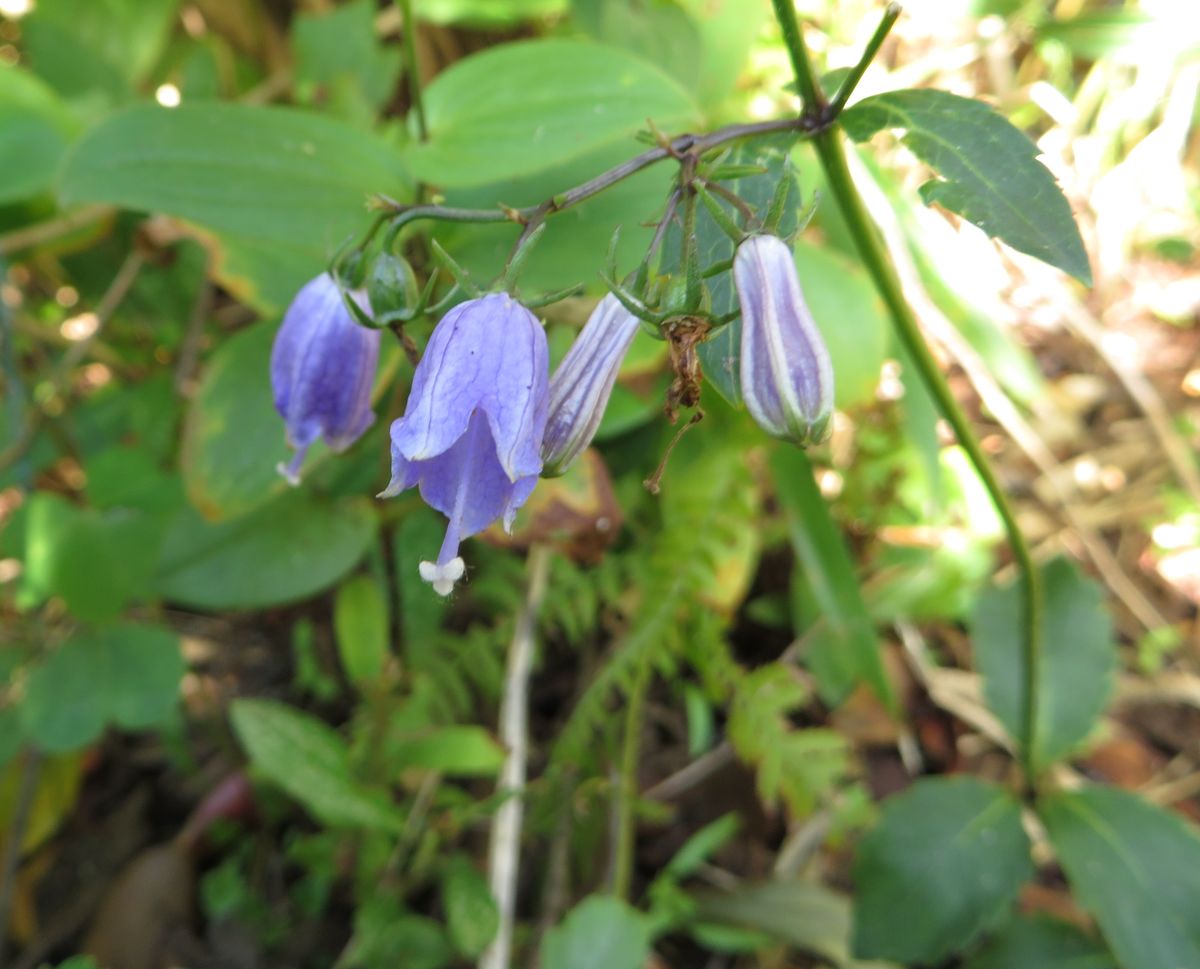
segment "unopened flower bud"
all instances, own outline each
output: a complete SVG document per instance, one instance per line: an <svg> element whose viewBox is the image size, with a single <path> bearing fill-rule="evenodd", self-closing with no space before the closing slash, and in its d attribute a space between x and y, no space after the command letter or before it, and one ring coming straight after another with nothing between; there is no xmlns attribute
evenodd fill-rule
<svg viewBox="0 0 1200 969"><path fill-rule="evenodd" d="M271 378L276 408L285 421L288 444L297 452L291 462L278 468L291 484L297 484L307 449L320 438L334 451L344 450L360 436L375 419L369 402L378 360L380 333L356 324L343 301L342 293L330 275L325 272L304 286L288 308L274 343L271 359ZM360 307L366 301L356 294Z"/></svg>
<svg viewBox="0 0 1200 969"><path fill-rule="evenodd" d="M624 357L639 327L639 320L623 306L614 294L608 294L596 307L550 381L546 431L541 450L545 476L561 475L593 438L601 421Z"/></svg>
<svg viewBox="0 0 1200 969"><path fill-rule="evenodd" d="M833 409L833 373L830 358L820 333L804 301L790 246L775 236L759 235L750 237L739 246L734 259L734 278L741 309L740 377L744 402L755 421L768 433L803 446L824 439Z"/></svg>
<svg viewBox="0 0 1200 969"><path fill-rule="evenodd" d="M406 312L409 316L419 297L419 289L415 273L407 260L387 252L382 252L374 258L367 281L367 290L371 306L379 324L389 324L395 319L404 321Z"/></svg>

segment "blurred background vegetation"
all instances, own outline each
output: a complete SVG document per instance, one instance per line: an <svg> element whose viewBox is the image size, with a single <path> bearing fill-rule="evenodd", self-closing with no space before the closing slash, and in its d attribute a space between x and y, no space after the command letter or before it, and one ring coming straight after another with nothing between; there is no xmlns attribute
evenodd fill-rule
<svg viewBox="0 0 1200 969"><path fill-rule="evenodd" d="M273 468L287 453L268 387L267 358L280 313L296 290L366 225L369 194L411 199L417 179L438 185L453 205L533 204L635 153L647 118L670 133L794 113L789 61L765 0L414 0L416 24L372 0L0 0L0 966L31 968L86 952L113 969L166 966L449 967L476 964L500 921L487 887L487 837L504 750L495 737L507 650L527 618L537 641L515 963L544 969L913 965L1170 969L1200 962L1200 486L1200 242L1196 118L1200 71L1200 12L1180 0L912 0L857 94L930 86L986 100L1032 138L1075 210L1095 276L1090 290L917 197L930 172L887 132L860 147L854 173L938 358L1011 497L1045 575L1049 609L1042 760L1056 793L1022 827L1010 741L1017 658L1011 564L988 496L906 361L805 144L788 149L804 202L818 205L797 246L797 267L836 364L839 408L831 441L806 453L771 444L711 387L704 422L681 440L655 497L643 488L674 432L661 415L668 374L664 344L638 338L593 451L566 478L542 483L514 530L473 542L469 583L446 604L420 583L415 564L440 542L441 522L411 495L384 504L387 423L400 412L411 370L396 346L384 355L373 430L345 455L316 454L303 489L288 490ZM595 299L612 229L625 270L644 248L671 174L654 169L554 221L526 271L530 288L587 283L587 294L546 309L552 349L560 356ZM880 16L875 2L800 2L821 71L851 67ZM510 227L447 226L436 238L481 279L498 270L514 235ZM557 98L606 109L605 120L543 135L536 123ZM416 142L402 40L410 28L434 139ZM926 803L918 779L940 778L943 801Z"/></svg>

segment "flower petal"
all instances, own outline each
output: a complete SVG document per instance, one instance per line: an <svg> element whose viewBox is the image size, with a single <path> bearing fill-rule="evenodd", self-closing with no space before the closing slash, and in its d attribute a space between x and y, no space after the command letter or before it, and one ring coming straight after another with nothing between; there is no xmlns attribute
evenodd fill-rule
<svg viewBox="0 0 1200 969"><path fill-rule="evenodd" d="M480 410L470 417L467 431L446 452L419 463L420 492L425 502L450 518L460 540L480 532L499 517L515 513L533 488L524 482L512 483L499 462L489 423ZM536 474L526 480L536 483Z"/></svg>
<svg viewBox="0 0 1200 969"><path fill-rule="evenodd" d="M624 357L637 332L639 322L613 294L608 294L596 307L550 381L547 423L541 451L546 474L560 474L592 440L601 421Z"/></svg>
<svg viewBox="0 0 1200 969"><path fill-rule="evenodd" d="M758 235L740 244L734 259L734 274L742 315L740 375L745 403L755 421L771 434L805 444L822 437L833 407L833 368L821 335L804 301L790 247L776 236Z"/></svg>
<svg viewBox="0 0 1200 969"><path fill-rule="evenodd" d="M534 315L506 294L493 294L455 306L435 328L414 379L405 414L393 429L393 444L408 460L427 460L445 452L462 437L476 409L485 413L497 448L498 460L511 481L540 471L539 451L544 424L548 374L548 351L544 332Z"/></svg>

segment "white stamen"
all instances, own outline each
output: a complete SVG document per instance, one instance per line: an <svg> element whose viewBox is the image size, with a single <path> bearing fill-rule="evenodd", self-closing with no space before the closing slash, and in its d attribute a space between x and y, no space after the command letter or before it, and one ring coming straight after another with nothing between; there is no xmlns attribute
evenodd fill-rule
<svg viewBox="0 0 1200 969"><path fill-rule="evenodd" d="M420 561L419 566L419 574L423 580L430 583L437 594L444 597L450 594L458 580L462 578L465 572L465 563L461 557L455 557L443 565L428 561Z"/></svg>
<svg viewBox="0 0 1200 969"><path fill-rule="evenodd" d="M290 465L283 462L279 462L276 467L277 472L293 487L299 486L301 479L297 470Z"/></svg>

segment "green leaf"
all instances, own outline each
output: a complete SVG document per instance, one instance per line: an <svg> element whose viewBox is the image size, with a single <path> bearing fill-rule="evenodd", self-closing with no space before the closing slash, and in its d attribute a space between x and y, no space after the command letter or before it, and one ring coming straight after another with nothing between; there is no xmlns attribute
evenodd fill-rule
<svg viewBox="0 0 1200 969"><path fill-rule="evenodd" d="M855 141L864 141L883 129L904 129L903 143L943 177L925 183L920 190L924 202L944 206L1010 246L1061 269L1090 286L1092 273L1070 207L1050 171L1037 160L1037 148L1026 136L986 103L937 90L897 90L861 100L842 115L842 125Z"/></svg>
<svg viewBox="0 0 1200 969"><path fill-rule="evenodd" d="M449 860L443 871L441 881L441 895L450 937L457 951L466 958L473 959L479 956L494 937L499 925L499 914L486 880L466 855L456 855Z"/></svg>
<svg viewBox="0 0 1200 969"><path fill-rule="evenodd" d="M403 195L408 192L397 154L375 135L346 124L293 109L221 103L196 103L168 109L143 104L125 110L90 130L67 157L59 184L62 203L106 202L132 209L172 214L262 248L279 247L306 255L315 276L336 250L366 224L365 202L372 192Z"/></svg>
<svg viewBox="0 0 1200 969"><path fill-rule="evenodd" d="M31 197L50 188L57 168L76 126L66 106L34 75L18 67L0 66L0 171L5 172L0 188L0 202L6 203Z"/></svg>
<svg viewBox="0 0 1200 969"><path fill-rule="evenodd" d="M732 92L738 82L741 71L766 19L767 5L763 0L680 0L670 3L645 3L640 0L572 0L571 9L573 22L598 41L627 49L666 70L690 91L695 91L702 106L715 105Z"/></svg>
<svg viewBox="0 0 1200 969"><path fill-rule="evenodd" d="M414 175L442 187L479 185L549 169L617 142L627 143L631 154L637 152L632 137L650 119L664 131L695 124L700 113L687 92L655 66L618 49L577 40L545 39L506 44L469 56L438 76L426 91L425 102L430 141L410 144L405 156Z"/></svg>
<svg viewBox="0 0 1200 969"><path fill-rule="evenodd" d="M1119 969L1110 953L1098 942L1071 924L1045 917L1020 917L1015 919L991 940L965 964L964 969L1104 969Z"/></svg>
<svg viewBox="0 0 1200 969"><path fill-rule="evenodd" d="M40 0L21 24L22 44L37 72L65 97L86 102L89 107L106 107L132 98L136 84L144 80L160 58L168 40L179 0L91 0L83 5L71 0Z"/></svg>
<svg viewBox="0 0 1200 969"><path fill-rule="evenodd" d="M152 577L161 539L158 519L136 510L119 508L102 512L77 506L52 493L42 492L30 498L26 529L25 571L21 599L27 606L52 595L61 596L74 616L91 621L102 621L117 617L131 601L150 597L153 588Z"/></svg>
<svg viewBox="0 0 1200 969"><path fill-rule="evenodd" d="M849 944L851 925L850 905L847 899L817 883L800 879L790 879L747 884L728 892L697 894L695 898L698 917L709 921L759 931L798 949L822 957L841 967L850 961Z"/></svg>
<svg viewBox="0 0 1200 969"><path fill-rule="evenodd" d="M1122 969L1176 969L1200 965L1200 920L1197 915L1200 892L1200 834L1179 816L1154 806L1129 792L1098 786L1049 795L1039 803L1038 811L1076 897L1094 916Z"/></svg>
<svg viewBox="0 0 1200 969"><path fill-rule="evenodd" d="M215 610L259 607L301 600L332 585L360 560L375 535L376 517L370 501L354 499L330 502L295 489L241 517L211 524L189 507L176 516L166 534L158 575L160 595L186 605Z"/></svg>
<svg viewBox="0 0 1200 969"><path fill-rule="evenodd" d="M416 18L438 24L459 24L483 28L510 28L525 21L561 15L567 6L569 0L505 0L501 3L491 0L415 0L413 5Z"/></svg>
<svg viewBox="0 0 1200 969"><path fill-rule="evenodd" d="M393 832L403 829L404 816L384 792L359 784L351 775L348 749L339 735L325 723L303 712L272 701L241 699L233 701L230 717L235 731L255 770L290 794L320 820L330 825Z"/></svg>
<svg viewBox="0 0 1200 969"><path fill-rule="evenodd" d="M817 728L793 729L788 715L807 700L807 689L793 669L781 664L769 664L757 668L738 680L728 716L727 735L739 758L755 767L759 800L769 807L782 798L794 816L802 817L810 813L827 795L846 771L846 742L836 731Z"/></svg>
<svg viewBox="0 0 1200 969"><path fill-rule="evenodd" d="M419 768L433 770L456 776L495 776L504 762L504 750L485 728L471 725L456 725L427 730L415 735L397 736L389 747L389 759L400 769Z"/></svg>
<svg viewBox="0 0 1200 969"><path fill-rule="evenodd" d="M1082 576L1074 565L1062 558L1053 560L1040 570L1043 594L1036 732L1032 759L1035 770L1043 770L1075 749L1096 723L1111 693L1117 658L1111 619L1103 606L1103 590L1097 583ZM971 625L974 656L983 680L985 699L1013 738L1020 738L1024 691L1021 654L1020 593L1015 583L1002 589L990 588L980 596Z"/></svg>
<svg viewBox="0 0 1200 969"><path fill-rule="evenodd" d="M387 603L377 581L368 575L356 575L345 582L339 587L334 604L334 624L339 654L344 669L350 680L357 684L369 684L380 675L388 655L388 630L389 624Z"/></svg>
<svg viewBox="0 0 1200 969"><path fill-rule="evenodd" d="M377 37L374 24L377 5L370 0L355 1L319 14L300 13L293 25L293 45L296 57L295 80L303 98L316 104L334 97L337 106L346 108L340 114L355 116L369 125L375 112L393 95L401 64L399 47L385 47ZM349 98L351 103L342 105Z"/></svg>
<svg viewBox="0 0 1200 969"><path fill-rule="evenodd" d="M49 752L63 752L77 749L95 740L110 722L134 731L164 722L174 710L180 681L185 670L177 639L170 631L154 626L122 625L77 633L31 671L19 711L24 734L30 742Z"/></svg>
<svg viewBox="0 0 1200 969"><path fill-rule="evenodd" d="M433 919L408 913L385 891L370 894L358 904L354 920L354 935L338 963L349 969L381 969L386 966L406 969L440 969L453 961L453 953L441 925Z"/></svg>
<svg viewBox="0 0 1200 969"><path fill-rule="evenodd" d="M20 725L19 708L11 705L4 707L0 707L0 772L20 753L23 741Z"/></svg>
<svg viewBox="0 0 1200 969"><path fill-rule="evenodd" d="M1007 912L1021 885L1033 875L1029 842L1021 823L1019 805L1005 791L971 777L919 780L909 790L884 802L880 824L861 841L853 869L857 889L854 934L854 952L864 958L885 958L907 963L937 963L958 951Z"/></svg>
<svg viewBox="0 0 1200 969"><path fill-rule="evenodd" d="M672 173L668 167L654 166L625 180L583 204L553 216L520 275L521 286L528 289L557 289L574 282L597 284L614 231L620 227L616 256L620 273L633 269L641 260L654 230L641 224L661 210L666 198ZM629 146L616 142L558 166L486 185L447 191L447 204L483 208L534 205L594 176L629 157ZM458 225L447 223L436 228L438 240L478 280L490 279L501 272L520 230L512 224Z"/></svg>
<svg viewBox="0 0 1200 969"><path fill-rule="evenodd" d="M181 469L189 500L210 519L234 518L288 489L277 469L278 463L287 461L291 453L285 442L284 422L274 408L269 375L269 362L276 326L268 321L243 330L224 342L210 359L187 415L181 454Z"/></svg>
<svg viewBox="0 0 1200 969"><path fill-rule="evenodd" d="M557 969L641 969L650 950L650 925L646 917L617 898L604 895L593 895L586 898L570 911L561 924L551 929L543 938L540 953L540 965Z"/></svg>
<svg viewBox="0 0 1200 969"><path fill-rule="evenodd" d="M816 676L818 688L824 701L833 705L841 701L857 683L866 683L893 713L898 705L884 669L879 641L864 604L854 565L844 539L814 481L812 466L802 449L781 446L772 451L770 462L777 495L787 517L789 536L798 561L795 578L801 611L814 623L804 633L811 638L804 657Z"/></svg>

